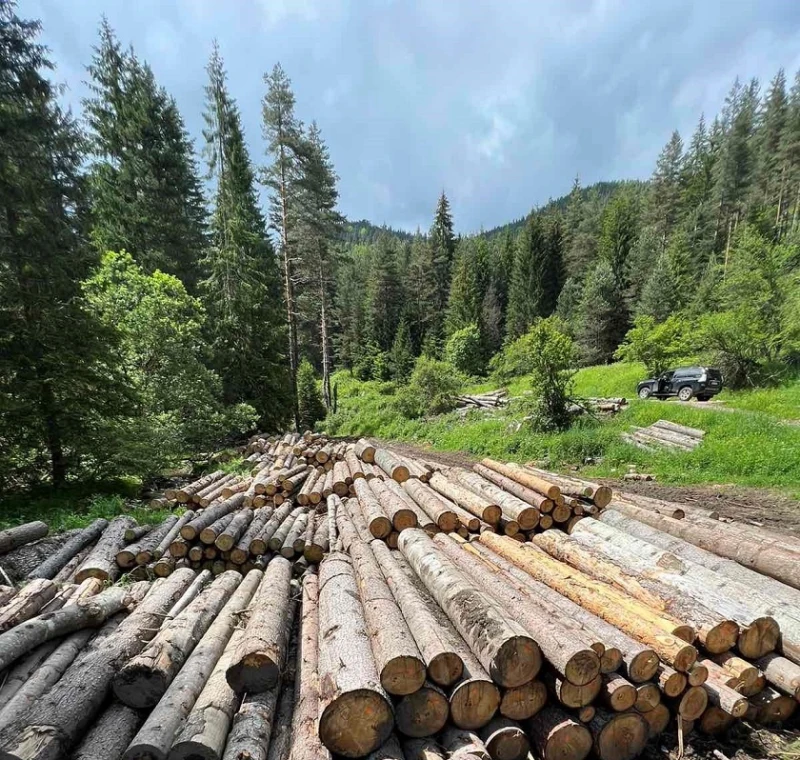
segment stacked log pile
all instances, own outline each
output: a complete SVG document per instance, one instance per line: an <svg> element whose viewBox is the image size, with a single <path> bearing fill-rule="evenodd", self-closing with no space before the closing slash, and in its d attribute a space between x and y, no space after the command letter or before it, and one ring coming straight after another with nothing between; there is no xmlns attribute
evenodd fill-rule
<svg viewBox="0 0 800 760"><path fill-rule="evenodd" d="M703 430L685 426L665 420L659 420L650 426L642 428L636 426L631 433L622 433L623 440L646 450L667 449L678 451L691 451L701 444L705 434Z"/></svg>
<svg viewBox="0 0 800 760"><path fill-rule="evenodd" d="M458 408L466 411L472 409L492 409L507 406L509 402L507 391L503 389L478 394L465 394L459 395L456 399L456 404Z"/></svg>
<svg viewBox="0 0 800 760"><path fill-rule="evenodd" d="M719 522L703 513L634 495L612 494L603 486L522 465L486 460L470 470L427 463L365 440L347 444L317 436L253 439L247 449L263 492L248 487L192 507L144 531L124 517L93 527L59 568L40 568L22 589L0 595L0 758L48 760L52 758L274 760L350 757L378 760L526 760L529 756L583 760L592 752L602 760L633 760L648 742L666 732L717 734L739 721L768 725L792 719L800 695L800 546L764 531L752 531L748 550L743 527ZM114 585L115 577L159 564L166 557L171 571L153 580ZM228 553L196 566L187 553L201 544ZM81 585L58 578L76 556L71 577L86 576ZM323 491L338 469L346 489ZM561 505L569 518L541 525ZM170 553L175 542L187 549L179 559ZM188 500L216 483L189 489Z"/></svg>

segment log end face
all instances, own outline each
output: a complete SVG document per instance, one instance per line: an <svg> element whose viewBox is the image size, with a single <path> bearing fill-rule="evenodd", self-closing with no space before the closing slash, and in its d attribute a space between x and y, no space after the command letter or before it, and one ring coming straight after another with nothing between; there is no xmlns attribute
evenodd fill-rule
<svg viewBox="0 0 800 760"><path fill-rule="evenodd" d="M567 663L565 667L565 677L572 683L579 686L585 685L595 680L600 673L601 667L600 659L595 651L591 649L577 651Z"/></svg>
<svg viewBox="0 0 800 760"><path fill-rule="evenodd" d="M452 722L459 728L466 730L477 730L488 724L499 708L501 699L500 692L496 685L486 680L476 680L465 681L457 685L450 695L450 709Z"/></svg>
<svg viewBox="0 0 800 760"><path fill-rule="evenodd" d="M162 673L141 667L132 666L121 670L114 679L112 686L115 696L126 706L136 709L150 709L156 705L164 694L169 684Z"/></svg>
<svg viewBox="0 0 800 760"><path fill-rule="evenodd" d="M632 760L642 752L649 737L649 728L647 722L637 713L621 713L612 717L595 738L595 745L597 753L601 760Z"/></svg>
<svg viewBox="0 0 800 760"><path fill-rule="evenodd" d="M399 730L406 736L414 738L425 738L438 733L445 725L449 716L449 703L443 692L438 688L423 688L399 701L396 705L395 712L395 719Z"/></svg>
<svg viewBox="0 0 800 760"><path fill-rule="evenodd" d="M432 658L427 669L428 677L436 684L446 687L451 685L461 678L463 671L463 662L459 656L453 652L443 652Z"/></svg>
<svg viewBox="0 0 800 760"><path fill-rule="evenodd" d="M248 654L228 669L226 673L226 679L230 687L238 694L250 693L255 694L267 691L277 683L280 676L280 671L273 659L263 652L256 652Z"/></svg>
<svg viewBox="0 0 800 760"><path fill-rule="evenodd" d="M741 654L748 659L757 659L774 651L780 638L780 627L774 618L765 616L756 619L748 626L742 626L737 642L737 646Z"/></svg>
<svg viewBox="0 0 800 760"><path fill-rule="evenodd" d="M573 721L565 721L551 733L544 749L543 756L544 760L585 760L592 748L592 735L586 727Z"/></svg>
<svg viewBox="0 0 800 760"><path fill-rule="evenodd" d="M543 682L535 680L521 687L505 690L500 703L499 710L503 716L513 720L521 721L532 717L544 707L547 701L547 688Z"/></svg>
<svg viewBox="0 0 800 760"><path fill-rule="evenodd" d="M682 672L688 672L695 664L698 655L697 650L694 646L688 644L685 646L680 648L674 656L674 660L672 664L675 670Z"/></svg>
<svg viewBox="0 0 800 760"><path fill-rule="evenodd" d="M385 666L380 673L381 686L389 693L396 696L406 696L419 690L425 682L426 669L423 662L418 657L405 655L392 658Z"/></svg>
<svg viewBox="0 0 800 760"><path fill-rule="evenodd" d="M732 620L724 620L706 632L703 645L706 650L713 654L721 654L728 651L733 648L736 644L740 634L740 630L738 624Z"/></svg>
<svg viewBox="0 0 800 760"><path fill-rule="evenodd" d="M391 734L394 722L392 707L383 696L373 690L361 689L342 694L325 708L319 718L319 735L322 742L329 750L345 757L356 758L366 756L382 745Z"/></svg>
<svg viewBox="0 0 800 760"><path fill-rule="evenodd" d="M659 658L655 651L648 649L644 649L636 654L631 660L628 666L628 679L635 683L643 683L653 679L658 669L660 662Z"/></svg>
<svg viewBox="0 0 800 760"><path fill-rule="evenodd" d="M540 650L535 641L526 635L519 635L508 638L500 647L491 665L490 674L495 682L504 687L509 688L523 685L535 678L541 668L542 658ZM599 662L593 652L597 664L599 673Z"/></svg>

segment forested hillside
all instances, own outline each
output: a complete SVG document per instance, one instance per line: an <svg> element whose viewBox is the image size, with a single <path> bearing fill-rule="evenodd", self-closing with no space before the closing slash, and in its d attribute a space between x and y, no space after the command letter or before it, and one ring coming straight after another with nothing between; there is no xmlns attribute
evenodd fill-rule
<svg viewBox="0 0 800 760"><path fill-rule="evenodd" d="M554 359L544 369L560 377L579 364L602 364L621 356L655 368L681 357L704 357L722 366L731 385L768 384L797 369L800 349L800 75L790 86L781 70L768 85L735 81L718 116L700 117L693 135L672 134L647 181L604 182L584 189L576 178L572 192L498 229L460 234L444 191L432 211L430 229L413 233L344 219L338 209L338 177L319 126L298 120L290 78L277 63L263 78L262 125L258 155L251 155L220 50L213 46L205 74L205 129L195 145L174 99L159 85L150 66L103 20L95 47L85 54L90 95L74 115L58 105L58 77L38 39L39 23L18 18L14 3L0 7L0 112L4 128L0 174L0 487L110 475L151 475L186 455L257 428L266 431L315 424L335 402L334 369L351 369L358 378L407 382L410 377L480 375L492 371L500 378L532 372L531 352Z"/></svg>

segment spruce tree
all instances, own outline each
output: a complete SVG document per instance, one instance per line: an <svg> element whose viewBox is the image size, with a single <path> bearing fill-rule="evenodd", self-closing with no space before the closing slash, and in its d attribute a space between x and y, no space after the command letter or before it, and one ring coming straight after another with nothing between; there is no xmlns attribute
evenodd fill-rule
<svg viewBox="0 0 800 760"><path fill-rule="evenodd" d="M49 80L52 67L44 47L37 41L40 24L18 18L14 2L0 4L0 108L3 134L0 165L0 412L0 478L38 477L46 466L54 485L62 485L71 471L103 447L96 434L99 423L122 415L130 405L129 389L114 360L115 335L96 321L82 298L81 282L99 262L99 255L86 238L86 184L82 172L85 144L75 120L58 106L57 92Z"/></svg>
<svg viewBox="0 0 800 760"><path fill-rule="evenodd" d="M788 105L785 74L782 68L772 80L766 95L760 124L754 138L755 142L753 180L751 206L765 211L764 220L772 227L777 223L776 215L782 180L781 164L779 151L787 116Z"/></svg>
<svg viewBox="0 0 800 760"><path fill-rule="evenodd" d="M609 264L613 273L617 288L624 295L630 285L630 255L638 235L638 218L635 200L626 192L622 192L611 200L603 213L601 230L598 242L598 256Z"/></svg>
<svg viewBox="0 0 800 760"><path fill-rule="evenodd" d="M398 382L406 382L410 376L413 370L415 361L411 343L411 335L407 320L404 317L400 322L393 343L391 350L390 360L392 376Z"/></svg>
<svg viewBox="0 0 800 760"><path fill-rule="evenodd" d="M415 356L420 353L429 329L436 314L434 303L435 299L435 285L433 277L430 240L417 233L411 242L408 261L403 284L405 317L408 322L410 332L412 349Z"/></svg>
<svg viewBox="0 0 800 760"><path fill-rule="evenodd" d="M665 250L669 236L678 220L680 209L680 183L683 153L683 143L678 132L674 130L669 141L659 155L650 185L650 190L644 222L653 228L657 239L659 252Z"/></svg>
<svg viewBox="0 0 800 760"><path fill-rule="evenodd" d="M366 323L366 286L368 271L367 254L368 250L366 246L360 245L352 248L339 257L334 301L335 320L337 327L332 340L338 364L349 369L353 368L361 357L366 341L366 335L369 329Z"/></svg>
<svg viewBox="0 0 800 760"><path fill-rule="evenodd" d="M299 430L313 430L316 423L325 417L326 409L321 397L314 368L308 360L304 359L299 367L297 387L299 416Z"/></svg>
<svg viewBox="0 0 800 760"><path fill-rule="evenodd" d="M589 274L584 285L581 303L577 339L584 363L590 365L612 362L613 354L624 338L628 328L627 311L624 304L623 295L619 288L617 277L609 260L601 259Z"/></svg>
<svg viewBox="0 0 800 760"><path fill-rule="evenodd" d="M476 247L476 242L470 239L461 240L458 246L451 285L446 322L446 333L448 337L457 331L471 324L478 324L481 318L482 298L479 279L481 276Z"/></svg>
<svg viewBox="0 0 800 760"><path fill-rule="evenodd" d="M794 231L800 216L800 71L798 71L789 94L785 124L781 136L779 147L780 180L776 214L778 237L784 237Z"/></svg>
<svg viewBox="0 0 800 760"><path fill-rule="evenodd" d="M706 261L713 250L717 208L713 204L714 166L718 153L721 134L721 127L716 119L710 131L706 128L705 118L701 116L686 153L683 164L681 178L681 226L686 234L695 253L701 260Z"/></svg>
<svg viewBox="0 0 800 760"><path fill-rule="evenodd" d="M378 241L372 254L373 258L368 284L366 318L371 340L376 344L381 351L389 351L392 346L401 312L402 305L400 300L401 294L396 262L396 251L392 240L385 234Z"/></svg>
<svg viewBox="0 0 800 760"><path fill-rule="evenodd" d="M559 296L565 280L564 263L563 259L564 227L560 215L555 215L546 222L545 258L542 269L542 279L540 309L540 316L547 317L555 312Z"/></svg>
<svg viewBox="0 0 800 760"><path fill-rule="evenodd" d="M262 103L263 136L267 144L267 153L272 162L263 171L264 184L270 189L270 224L278 233L283 272L283 292L288 330L288 349L290 380L293 398L295 424L298 428L300 423L297 405L297 374L299 363L298 324L297 304L295 293L296 264L294 247L296 242L296 223L299 212L297 202L301 189L301 158L304 145L301 126L294 113L295 100L290 81L280 65L276 64L271 73L263 77L268 89Z"/></svg>
<svg viewBox="0 0 800 760"><path fill-rule="evenodd" d="M191 142L175 102L156 82L150 67L138 59L133 50L123 51L106 19L101 24L99 41L89 68L91 96L83 101L90 132L90 145L93 158L91 168L92 236L100 251L126 249L149 272L159 269L179 276L191 290L195 287L198 277L198 264L206 245L205 208Z"/></svg>
<svg viewBox="0 0 800 760"><path fill-rule="evenodd" d="M212 364L222 379L225 399L228 403L248 402L257 409L261 430L278 430L286 421L286 410L291 402L287 368L285 326L280 305L281 291L279 269L275 253L267 236L265 221L260 211L253 169L244 138L239 110L228 90L226 72L216 43L207 68L209 82L206 87L205 130L205 150L210 178L214 183L213 207L210 222L210 245L202 263L204 276L200 288L208 314L206 323L212 350Z"/></svg>
<svg viewBox="0 0 800 760"><path fill-rule="evenodd" d="M443 191L438 201L434 219L430 234L431 271L433 279L433 311L427 332L431 341L441 343L444 336L444 319L446 312L450 289L451 276L456 244L449 202Z"/></svg>

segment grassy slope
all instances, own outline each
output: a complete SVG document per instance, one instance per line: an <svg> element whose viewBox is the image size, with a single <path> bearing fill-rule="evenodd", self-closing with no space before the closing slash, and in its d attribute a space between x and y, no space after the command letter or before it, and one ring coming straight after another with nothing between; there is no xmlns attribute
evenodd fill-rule
<svg viewBox="0 0 800 760"><path fill-rule="evenodd" d="M328 432L344 435L365 435L411 441L443 450L462 450L478 455L488 455L520 460L540 459L555 467L583 463L587 457L602 458L601 463L587 468L587 473L608 476L620 475L632 464L642 471L655 473L662 482L680 484L716 483L778 488L800 498L800 428L781 423L783 419L800 419L800 381L777 389L723 394L728 404L743 411L727 413L667 402L631 400L629 408L609 421L580 420L571 430L561 434L540 434L516 425L524 412L514 407L489 419L474 411L464 419L454 413L423 421L404 420L393 409L392 384L359 383L343 372L336 376L339 386L339 411L327 421ZM647 426L661 418L707 430L704 442L696 451L684 453L649 453L621 442L619 434L634 425ZM645 375L642 367L633 363L582 369L576 377L576 393L581 396L631 396L637 380ZM511 396L522 394L528 385L524 377L508 385ZM490 389L492 383L473 386L472 391Z"/></svg>

